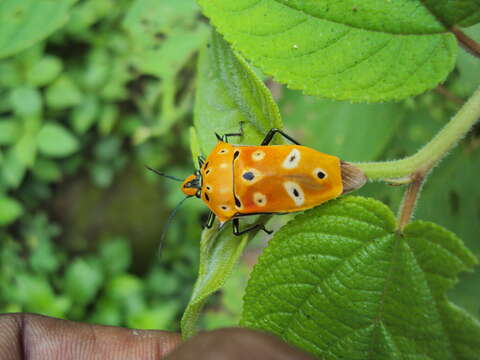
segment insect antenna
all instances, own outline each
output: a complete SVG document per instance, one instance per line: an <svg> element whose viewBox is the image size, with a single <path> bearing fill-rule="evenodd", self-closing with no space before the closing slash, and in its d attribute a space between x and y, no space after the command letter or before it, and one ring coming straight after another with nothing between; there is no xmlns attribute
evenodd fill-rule
<svg viewBox="0 0 480 360"><path fill-rule="evenodd" d="M175 181L181 182L185 181L184 180L173 176L162 173L159 171L148 166L145 166L147 169L157 174L158 175L162 176Z"/></svg>
<svg viewBox="0 0 480 360"><path fill-rule="evenodd" d="M193 197L191 196L187 196L181 200L170 213L166 223L164 226L163 230L161 235L160 242L157 253L158 253L158 257L160 258L163 246L164 241L166 237L166 235L174 217L176 214L179 208L187 199Z"/></svg>

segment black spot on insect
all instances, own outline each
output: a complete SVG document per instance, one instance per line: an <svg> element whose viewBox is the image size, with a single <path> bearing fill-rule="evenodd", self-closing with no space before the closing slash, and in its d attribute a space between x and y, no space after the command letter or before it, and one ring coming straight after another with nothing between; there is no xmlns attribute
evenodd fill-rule
<svg viewBox="0 0 480 360"><path fill-rule="evenodd" d="M251 172L245 172L242 176L244 179L250 181L254 179L255 177L253 173Z"/></svg>
<svg viewBox="0 0 480 360"><path fill-rule="evenodd" d="M209 169L207 170L206 171L206 175L207 175L212 171Z"/></svg>
<svg viewBox="0 0 480 360"><path fill-rule="evenodd" d="M321 179L323 179L327 176L326 175L323 171L318 171L317 173L317 177Z"/></svg>
<svg viewBox="0 0 480 360"><path fill-rule="evenodd" d="M295 197L298 197L300 195L297 189L293 189L293 193Z"/></svg>
<svg viewBox="0 0 480 360"><path fill-rule="evenodd" d="M293 154L289 159L290 162L293 162L296 158L295 154L294 156Z"/></svg>
<svg viewBox="0 0 480 360"><path fill-rule="evenodd" d="M205 199L208 201L210 201L210 199L207 193L204 193Z"/></svg>
<svg viewBox="0 0 480 360"><path fill-rule="evenodd" d="M235 195L235 203L238 208L240 208L242 206L240 201Z"/></svg>
<svg viewBox="0 0 480 360"><path fill-rule="evenodd" d="M207 162L205 163L203 168L206 169L207 169L207 168L209 164L209 162Z"/></svg>
<svg viewBox="0 0 480 360"><path fill-rule="evenodd" d="M233 156L234 160L239 156L240 153L237 149L234 153L234 158Z"/></svg>
<svg viewBox="0 0 480 360"><path fill-rule="evenodd" d="M206 189L210 191L211 189L212 188L208 185L207 184Z"/></svg>
<svg viewBox="0 0 480 360"><path fill-rule="evenodd" d="M257 202L259 203L263 203L263 199L258 199Z"/></svg>
<svg viewBox="0 0 480 360"><path fill-rule="evenodd" d="M227 210L227 206L223 205L221 207L222 210Z"/></svg>

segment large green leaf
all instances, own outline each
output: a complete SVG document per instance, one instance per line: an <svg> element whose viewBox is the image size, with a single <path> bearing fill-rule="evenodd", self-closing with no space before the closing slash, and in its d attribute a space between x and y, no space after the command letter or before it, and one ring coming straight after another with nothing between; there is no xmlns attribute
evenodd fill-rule
<svg viewBox="0 0 480 360"><path fill-rule="evenodd" d="M197 130L202 150L206 156L216 143L215 132L221 134L225 133L238 132L242 121L245 132L245 136L241 139L235 139L235 142L252 145L260 143L265 134L270 128L282 126L278 108L269 91L244 60L233 52L228 44L222 39L220 35L214 32L207 48L200 54L196 95L194 123Z"/></svg>
<svg viewBox="0 0 480 360"><path fill-rule="evenodd" d="M0 5L0 58L14 54L32 45L41 40L66 23L70 7L74 4L76 0L1 0Z"/></svg>
<svg viewBox="0 0 480 360"><path fill-rule="evenodd" d="M375 0L356 1L314 0L295 1L281 0L199 0L202 9L219 31L230 42L264 71L294 89L301 89L309 94L341 100L346 99L354 101L381 101L406 98L432 88L445 79L453 67L457 48L454 36L448 33L447 28L442 22L455 18L468 20L458 12L452 17L452 7L445 1L432 5L431 9L418 0L379 1ZM463 5L468 5L468 9L478 9L478 1L462 1Z"/></svg>
<svg viewBox="0 0 480 360"><path fill-rule="evenodd" d="M376 200L357 197L348 197L333 201L298 216L276 234L260 258L247 287L242 325L272 332L287 341L325 359L393 359L406 358L439 359L474 359L480 352L480 324L462 311L454 307L446 298L445 291L457 282L457 272L469 270L477 261L454 234L432 223L419 221L409 224L401 236L395 230L395 218L388 208Z"/></svg>

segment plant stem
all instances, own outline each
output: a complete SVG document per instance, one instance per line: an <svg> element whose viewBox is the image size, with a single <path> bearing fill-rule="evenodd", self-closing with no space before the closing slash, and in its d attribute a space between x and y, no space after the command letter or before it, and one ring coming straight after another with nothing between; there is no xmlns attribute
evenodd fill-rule
<svg viewBox="0 0 480 360"><path fill-rule="evenodd" d="M456 36L458 42L459 42L464 49L474 56L480 58L480 44L468 36L458 28L454 27L449 30Z"/></svg>
<svg viewBox="0 0 480 360"><path fill-rule="evenodd" d="M398 217L398 227L397 231L401 234L410 220L413 214L417 200L419 196L422 185L426 174L417 173L412 176L413 180L412 181L405 192L404 197L400 206Z"/></svg>
<svg viewBox="0 0 480 360"><path fill-rule="evenodd" d="M419 171L425 174L441 160L451 148L453 148L458 141L463 138L473 125L480 117L480 86L446 126L426 145L415 154L406 158L399 160L381 162L355 163L354 165L361 169L368 178L382 180L398 178L407 176L411 177L414 173Z"/></svg>

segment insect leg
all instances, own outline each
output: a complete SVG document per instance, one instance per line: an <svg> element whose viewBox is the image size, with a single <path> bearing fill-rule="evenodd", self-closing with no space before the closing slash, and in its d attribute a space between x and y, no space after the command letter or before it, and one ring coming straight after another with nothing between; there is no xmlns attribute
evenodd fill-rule
<svg viewBox="0 0 480 360"><path fill-rule="evenodd" d="M211 211L210 211L206 222L204 226L204 228L206 228L210 229L213 225L215 218L215 214Z"/></svg>
<svg viewBox="0 0 480 360"><path fill-rule="evenodd" d="M243 126L243 121L241 121L240 124L240 131L237 133L228 133L221 136L216 133L215 134L218 140L221 141L228 142L228 137L232 137L236 136L239 137L243 137L244 133Z"/></svg>
<svg viewBox="0 0 480 360"><path fill-rule="evenodd" d="M272 234L274 232L271 230L267 230L263 224L257 224L245 229L241 231L240 232L239 225L239 220L240 219L237 218L233 219L233 234L237 236L242 235L248 232L255 230L262 230L268 234Z"/></svg>
<svg viewBox="0 0 480 360"><path fill-rule="evenodd" d="M267 145L272 141L274 135L277 133L281 134L284 137L293 143L297 145L300 145L300 143L299 143L284 132L280 129L276 128L271 128L265 137L261 144L262 146Z"/></svg>
<svg viewBox="0 0 480 360"><path fill-rule="evenodd" d="M205 158L204 157L200 155L200 156L197 157L197 161L198 161L199 168L203 168L202 167L205 161Z"/></svg>

